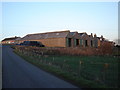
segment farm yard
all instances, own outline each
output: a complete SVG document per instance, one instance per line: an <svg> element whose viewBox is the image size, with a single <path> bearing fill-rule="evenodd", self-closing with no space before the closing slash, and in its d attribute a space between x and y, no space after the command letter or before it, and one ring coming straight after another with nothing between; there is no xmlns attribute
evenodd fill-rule
<svg viewBox="0 0 120 90"><path fill-rule="evenodd" d="M84 88L90 88L88 87L97 88L104 88L102 87L113 88L118 87L118 65L119 61L118 57L110 55L107 55L109 54L103 56L103 53L97 53L101 51L98 49L96 50L92 49L92 50L88 48L89 49L84 50L76 48L77 49L67 48L48 48L44 47L40 48L41 47L21 46L13 46L14 50L14 52L21 56L22 57L29 62L51 73L71 82L72 83Z"/></svg>

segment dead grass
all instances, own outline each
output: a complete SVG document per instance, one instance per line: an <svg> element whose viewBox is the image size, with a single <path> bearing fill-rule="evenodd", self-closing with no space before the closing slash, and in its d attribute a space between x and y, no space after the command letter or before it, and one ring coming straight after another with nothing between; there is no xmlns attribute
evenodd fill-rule
<svg viewBox="0 0 120 90"><path fill-rule="evenodd" d="M101 55L112 55L112 51L111 47L109 51L108 48L104 47L94 48L88 48L90 47L82 48L84 47L80 48L82 47L70 48L59 48L45 47L39 47L25 46L15 46L15 48L21 50L25 50L36 53L37 54L53 55L73 55L86 56Z"/></svg>

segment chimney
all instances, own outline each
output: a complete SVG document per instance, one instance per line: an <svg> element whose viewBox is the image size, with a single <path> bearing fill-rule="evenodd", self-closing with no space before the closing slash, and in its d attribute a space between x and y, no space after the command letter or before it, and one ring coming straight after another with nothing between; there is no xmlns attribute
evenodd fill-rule
<svg viewBox="0 0 120 90"><path fill-rule="evenodd" d="M105 38L104 40L103 35L101 35L102 42L103 40L104 42Z"/></svg>
<svg viewBox="0 0 120 90"><path fill-rule="evenodd" d="M93 34L91 32L91 37L93 37Z"/></svg>
<svg viewBox="0 0 120 90"><path fill-rule="evenodd" d="M101 35L102 40L103 39L103 35Z"/></svg>
<svg viewBox="0 0 120 90"><path fill-rule="evenodd" d="M96 33L95 35L94 33L94 37L97 37Z"/></svg>

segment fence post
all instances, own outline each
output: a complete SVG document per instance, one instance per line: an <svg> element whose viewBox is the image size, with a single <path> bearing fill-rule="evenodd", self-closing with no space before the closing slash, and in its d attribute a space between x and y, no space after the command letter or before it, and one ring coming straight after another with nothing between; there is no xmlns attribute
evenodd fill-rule
<svg viewBox="0 0 120 90"><path fill-rule="evenodd" d="M81 74L81 67L82 61L80 61L78 71L78 76L82 75Z"/></svg>
<svg viewBox="0 0 120 90"><path fill-rule="evenodd" d="M43 52L41 52L41 53L43 57Z"/></svg>
<svg viewBox="0 0 120 90"><path fill-rule="evenodd" d="M105 85L106 83L106 73L109 65L110 64L106 63L104 65L104 74L103 78Z"/></svg>
<svg viewBox="0 0 120 90"><path fill-rule="evenodd" d="M53 56L52 64L54 65L54 58Z"/></svg>
<svg viewBox="0 0 120 90"><path fill-rule="evenodd" d="M62 69L64 70L64 68L66 60L63 61Z"/></svg>

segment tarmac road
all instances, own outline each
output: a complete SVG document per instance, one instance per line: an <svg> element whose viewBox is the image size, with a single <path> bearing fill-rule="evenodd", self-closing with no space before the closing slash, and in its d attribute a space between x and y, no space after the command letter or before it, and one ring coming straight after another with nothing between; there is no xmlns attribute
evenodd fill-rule
<svg viewBox="0 0 120 90"><path fill-rule="evenodd" d="M54 76L42 70L27 62L13 52L12 48L11 48L8 46L3 46L2 49L2 88L77 88L77 87L69 83Z"/></svg>
<svg viewBox="0 0 120 90"><path fill-rule="evenodd" d="M2 89L2 45L0 43L0 90Z"/></svg>

